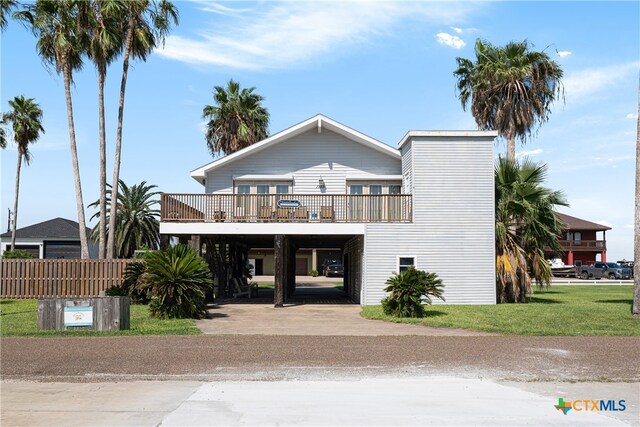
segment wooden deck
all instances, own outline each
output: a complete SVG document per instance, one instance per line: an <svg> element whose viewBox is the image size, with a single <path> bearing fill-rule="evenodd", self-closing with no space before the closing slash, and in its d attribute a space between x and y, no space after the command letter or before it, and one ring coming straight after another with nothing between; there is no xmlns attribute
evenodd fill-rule
<svg viewBox="0 0 640 427"><path fill-rule="evenodd" d="M162 193L161 198L161 222L265 222L298 222L369 223L412 222L412 195L391 195L299 194L271 194L267 195L249 194L176 194Z"/></svg>

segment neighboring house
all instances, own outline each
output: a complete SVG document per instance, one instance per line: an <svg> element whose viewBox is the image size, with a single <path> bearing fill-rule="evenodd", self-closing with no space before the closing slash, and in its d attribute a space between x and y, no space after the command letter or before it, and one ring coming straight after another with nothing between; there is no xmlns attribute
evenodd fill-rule
<svg viewBox="0 0 640 427"><path fill-rule="evenodd" d="M344 270L344 288L353 300L363 305L379 304L384 295L385 281L395 272L414 266L419 269L437 273L444 282L447 304L495 304L494 173L493 143L497 133L488 131L410 131L402 139L396 149L322 115L317 115L251 146L196 169L190 175L204 186L204 194L162 194L160 232L164 246L172 235L201 249L224 242L234 248L229 256L235 263L248 262L250 250L269 248L274 253L275 305L280 306L295 290L296 251L300 248L314 248L319 251L340 247Z"/></svg>
<svg viewBox="0 0 640 427"><path fill-rule="evenodd" d="M558 213L561 220L568 225L560 236L558 236L558 240L564 251L561 257L562 261L567 265L593 265L599 256L598 261L606 262L606 231L611 229L610 227L585 220L565 214ZM596 234L602 232L601 238Z"/></svg>
<svg viewBox="0 0 640 427"><path fill-rule="evenodd" d="M20 249L28 251L36 258L58 258L75 259L80 258L80 248L79 225L77 222L62 218L57 218L25 227L16 229L16 249ZM7 250L11 250L11 230L0 235L0 254ZM97 250L96 245L89 241L90 258L97 258ZM91 230L87 228L87 235L90 236Z"/></svg>

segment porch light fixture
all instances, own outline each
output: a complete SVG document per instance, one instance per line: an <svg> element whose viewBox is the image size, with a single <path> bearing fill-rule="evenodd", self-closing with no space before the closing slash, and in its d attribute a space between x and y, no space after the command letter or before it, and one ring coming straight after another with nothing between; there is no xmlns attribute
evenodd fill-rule
<svg viewBox="0 0 640 427"><path fill-rule="evenodd" d="M326 190L326 186L324 181L322 177L320 177L318 185L318 188L321 190Z"/></svg>

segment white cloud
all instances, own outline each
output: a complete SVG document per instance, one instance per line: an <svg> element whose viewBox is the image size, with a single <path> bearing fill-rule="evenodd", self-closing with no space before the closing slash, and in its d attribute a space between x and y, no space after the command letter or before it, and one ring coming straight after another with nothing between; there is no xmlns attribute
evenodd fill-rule
<svg viewBox="0 0 640 427"><path fill-rule="evenodd" d="M536 149L527 151L521 151L516 154L516 157L520 158L521 157L530 157L538 155L542 153L543 153L543 149L539 148L540 149Z"/></svg>
<svg viewBox="0 0 640 427"><path fill-rule="evenodd" d="M198 30L196 37L181 35L172 35L167 38L165 47L158 52L165 57L192 64L212 64L244 69L276 69L297 66L362 46L407 25L411 20L423 25L436 25L457 23L478 7L475 3L387 2L350 1L346 2L263 2L251 9L239 9L214 3L200 1L195 4L198 9L214 16L204 29Z"/></svg>
<svg viewBox="0 0 640 427"><path fill-rule="evenodd" d="M630 113L626 115L626 118L629 119L636 119L638 118L638 114L636 113Z"/></svg>
<svg viewBox="0 0 640 427"><path fill-rule="evenodd" d="M456 49L460 49L466 45L466 44L462 39L457 36L452 35L447 33L442 32L435 35L438 43L452 47Z"/></svg>
<svg viewBox="0 0 640 427"><path fill-rule="evenodd" d="M570 55L572 55L572 52L568 51L556 51L559 57L564 58Z"/></svg>
<svg viewBox="0 0 640 427"><path fill-rule="evenodd" d="M598 68L591 68L575 72L566 77L563 82L567 99L574 101L582 99L615 85L633 74L637 75L640 62L629 62L631 63L621 64Z"/></svg>
<svg viewBox="0 0 640 427"><path fill-rule="evenodd" d="M451 29L455 32L459 34L462 34L463 30L462 28L456 27L448 27Z"/></svg>

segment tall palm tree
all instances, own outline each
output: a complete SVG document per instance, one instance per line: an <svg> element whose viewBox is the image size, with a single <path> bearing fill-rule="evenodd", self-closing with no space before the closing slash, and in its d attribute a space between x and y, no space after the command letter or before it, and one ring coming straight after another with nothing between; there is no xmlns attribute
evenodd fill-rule
<svg viewBox="0 0 640 427"><path fill-rule="evenodd" d="M125 95L130 58L146 61L147 58L156 47L163 43L171 28L172 24L177 25L179 21L178 9L170 1L164 0L157 1L152 0L127 0L126 7L123 21L124 25L121 30L124 36L124 48L123 69L121 81L116 134L116 142L113 173L112 189L117 199L121 159L122 131ZM115 237L112 233L107 235L107 258L113 258L114 252ZM115 229L116 207L112 205L110 211L109 229Z"/></svg>
<svg viewBox="0 0 640 427"><path fill-rule="evenodd" d="M213 95L216 105L206 105L203 110L203 118L208 119L206 134L207 145L212 155L215 156L221 153L230 154L266 138L268 134L269 114L266 108L262 106L263 97L255 93L255 87L240 89L240 84L233 80L229 80L226 88L215 86Z"/></svg>
<svg viewBox="0 0 640 427"><path fill-rule="evenodd" d="M154 185L147 185L146 181L129 187L120 179L119 184L120 190L117 195L117 203L112 203L112 190L110 186L107 192L107 205L116 207L115 233L111 233L112 228L107 231L115 236L116 253L119 258L129 258L133 256L135 250L145 245L155 250L159 245L159 220L160 212L157 208L159 201L156 196L161 193L152 190L158 187ZM92 238L95 242L99 237L99 223L92 230ZM99 200L88 206L93 207L99 206ZM91 218L97 218L99 212Z"/></svg>
<svg viewBox="0 0 640 427"><path fill-rule="evenodd" d="M562 192L554 191L542 186L546 178L547 166L543 164L537 164L525 159L520 163L499 157L495 170L496 262L497 296L499 302L524 302L533 282L549 285L551 278L551 271L544 255L545 248L558 252L562 250L556 238L565 226L555 212L555 206L569 206Z"/></svg>
<svg viewBox="0 0 640 427"><path fill-rule="evenodd" d="M456 58L458 67L454 72L462 106L464 110L471 103L471 112L479 128L485 130L495 129L507 142L507 160L515 161L515 142L517 137L524 143L533 130L549 119L553 102L564 97L562 82L563 69L545 53L530 50L531 45L528 41L512 42L503 47L493 46L489 42L478 39L475 46L476 62L460 57Z"/></svg>
<svg viewBox="0 0 640 427"><path fill-rule="evenodd" d="M635 194L635 211L634 234L634 289L633 296L632 313L634 317L640 317L640 83L639 81L638 96L638 111L636 141L636 171Z"/></svg>
<svg viewBox="0 0 640 427"><path fill-rule="evenodd" d="M23 160L28 166L31 159L31 154L29 150L29 145L37 142L44 130L42 123L43 112L33 98L26 98L21 95L8 102L12 109L2 115L2 123L11 123L13 132L13 139L16 144L18 153L15 186L14 211L14 218L12 230L11 245L12 250L15 250L16 230L17 226L19 190L21 167Z"/></svg>
<svg viewBox="0 0 640 427"><path fill-rule="evenodd" d="M87 54L96 67L98 79L98 91L99 151L100 155L99 166L99 182L100 204L99 216L100 220L99 246L98 258L106 258L106 246L107 242L106 231L107 224L106 216L106 139L104 101L104 87L108 65L122 52L122 32L120 31L125 5L121 0L93 0L84 4L88 9L89 16L87 30L90 36Z"/></svg>
<svg viewBox="0 0 640 427"><path fill-rule="evenodd" d="M81 248L81 258L88 258L89 254L85 222L85 217L76 141L71 88L73 81L73 72L82 69L82 54L86 49L87 37L82 25L86 17L83 11L83 2L79 0L60 0L56 1L38 0L33 4L26 5L24 10L14 13L14 17L24 22L31 30L37 39L36 48L44 63L54 68L57 73L63 75L67 112L69 137L72 162Z"/></svg>
<svg viewBox="0 0 640 427"><path fill-rule="evenodd" d="M6 17L14 7L18 4L16 0L0 0L0 30L3 32L7 25L7 21Z"/></svg>

